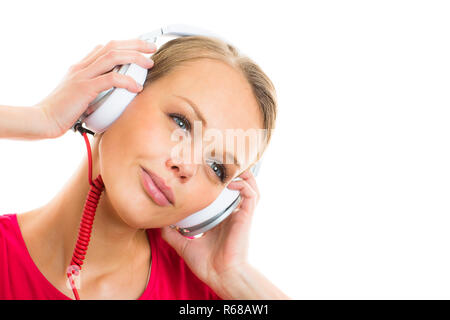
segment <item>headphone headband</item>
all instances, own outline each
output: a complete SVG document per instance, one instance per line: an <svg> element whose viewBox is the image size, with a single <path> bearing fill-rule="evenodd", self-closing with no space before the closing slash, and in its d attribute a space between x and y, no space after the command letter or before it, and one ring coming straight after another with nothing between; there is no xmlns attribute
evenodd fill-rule
<svg viewBox="0 0 450 320"><path fill-rule="evenodd" d="M224 38L206 29L195 26L190 25L178 24L172 24L166 26L141 35L139 37L140 40L144 40L152 42L156 42L156 39L162 36L180 36L178 37L189 36L202 35L204 36L215 37L227 42Z"/></svg>

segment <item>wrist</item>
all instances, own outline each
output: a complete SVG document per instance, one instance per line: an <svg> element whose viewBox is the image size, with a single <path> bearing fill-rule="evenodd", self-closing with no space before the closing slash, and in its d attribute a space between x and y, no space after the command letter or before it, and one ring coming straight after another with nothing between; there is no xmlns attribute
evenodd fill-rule
<svg viewBox="0 0 450 320"><path fill-rule="evenodd" d="M37 104L32 107L35 114L37 130L42 137L43 138L55 138L61 136L60 132L54 122L49 115L46 110L44 106Z"/></svg>
<svg viewBox="0 0 450 320"><path fill-rule="evenodd" d="M216 294L225 300L264 300L268 299L272 300L281 299L291 299L272 283L260 272L248 263L231 268L224 272L218 277Z"/></svg>
<svg viewBox="0 0 450 320"><path fill-rule="evenodd" d="M28 107L20 106L0 106L0 138L6 138L24 140L32 140L49 138L48 132L46 126L46 121L44 116L37 106Z"/></svg>
<svg viewBox="0 0 450 320"><path fill-rule="evenodd" d="M246 278L248 278L248 274L252 271L248 269L251 267L247 264L245 264L238 267L230 269L223 273L222 273L220 277L221 291L223 295L223 299L229 300L248 299L242 297L248 293L248 288L246 291Z"/></svg>

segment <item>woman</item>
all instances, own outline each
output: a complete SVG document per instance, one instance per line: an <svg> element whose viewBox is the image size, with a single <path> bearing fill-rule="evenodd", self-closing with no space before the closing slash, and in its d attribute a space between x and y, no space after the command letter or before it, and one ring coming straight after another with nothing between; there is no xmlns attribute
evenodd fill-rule
<svg viewBox="0 0 450 320"><path fill-rule="evenodd" d="M178 38L167 42L155 53L156 47L138 39L110 42L105 46L98 46L80 62L72 66L60 85L47 97L33 107L0 107L0 138L37 139L56 138L67 132L97 94L114 86L139 93L122 114L104 133L95 135L92 146L92 177L102 176L105 188L97 208L89 248L77 283L80 299L287 299L289 298L247 262L247 252L251 220L259 195L255 180L249 169L268 144L276 116L276 100L273 85L260 68L247 58L240 55L235 48L215 38L197 36ZM67 281L66 270L71 260L82 212L90 187L87 176L88 162L86 157L61 191L47 204L27 212L0 216L0 299L72 299L73 293ZM192 137L194 120L204 119L206 127L224 132L228 129L266 129L267 135L262 150L248 150L252 156L239 165L206 162L194 163L178 159L171 152L177 143L170 138L175 129L181 130ZM196 240L187 239L169 226L210 204L225 187L240 191L242 198L240 205L226 220ZM173 197L171 205L162 205L146 192L142 182L143 169L160 178L172 191ZM110 71L115 65L134 63L150 69L143 89L139 88L133 79ZM154 53L151 60L146 58L139 52ZM239 176L241 181L229 182Z"/></svg>

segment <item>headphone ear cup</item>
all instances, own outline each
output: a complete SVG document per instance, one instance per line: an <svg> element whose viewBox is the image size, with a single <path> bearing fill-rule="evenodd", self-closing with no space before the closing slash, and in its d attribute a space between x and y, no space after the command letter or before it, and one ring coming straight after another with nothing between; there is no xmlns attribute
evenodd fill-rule
<svg viewBox="0 0 450 320"><path fill-rule="evenodd" d="M131 92L124 88L118 88L114 87L110 89L102 92L91 102L88 108L90 114L83 114L82 119L88 129L89 129L96 133L103 133L113 122L119 118L129 104L135 97L138 93ZM133 63L123 65L118 68L118 73L132 77L137 83L143 85L149 70ZM117 67L111 72L115 72Z"/></svg>
<svg viewBox="0 0 450 320"><path fill-rule="evenodd" d="M203 209L178 222L172 226L177 228L182 235L194 236L204 232L212 228L225 219L238 205L240 201L240 192L237 190L233 190L225 188L213 202Z"/></svg>

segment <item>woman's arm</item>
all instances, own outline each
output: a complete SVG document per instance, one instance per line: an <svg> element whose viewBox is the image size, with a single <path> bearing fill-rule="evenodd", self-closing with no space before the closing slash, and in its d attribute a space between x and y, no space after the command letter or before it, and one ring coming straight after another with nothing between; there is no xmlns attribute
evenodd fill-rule
<svg viewBox="0 0 450 320"><path fill-rule="evenodd" d="M256 269L250 265L247 264L237 269L228 271L221 275L219 281L218 289L215 293L225 300L292 300L273 284L261 273Z"/></svg>
<svg viewBox="0 0 450 320"><path fill-rule="evenodd" d="M46 124L47 120L41 109L35 106L30 107L10 106L0 106L0 138L8 138L18 140L33 140L50 138L49 131Z"/></svg>
<svg viewBox="0 0 450 320"><path fill-rule="evenodd" d="M156 45L140 39L110 41L106 46L98 45L83 59L70 67L62 82L43 100L31 107L0 106L0 138L8 138L22 140L30 140L52 138L56 138L64 134L79 118L99 93L113 87L126 89L131 92L137 93L142 90L132 77L112 71L113 66L134 63L148 69L153 66L153 61L144 56L139 52L152 53L156 51Z"/></svg>

